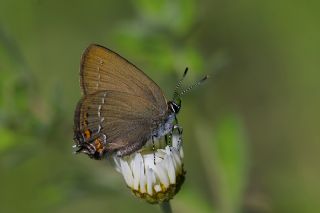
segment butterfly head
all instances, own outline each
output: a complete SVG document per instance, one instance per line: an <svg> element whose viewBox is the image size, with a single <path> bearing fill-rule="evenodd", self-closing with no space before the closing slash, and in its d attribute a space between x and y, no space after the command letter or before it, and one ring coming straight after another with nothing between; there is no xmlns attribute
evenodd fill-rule
<svg viewBox="0 0 320 213"><path fill-rule="evenodd" d="M166 104L168 104L168 107L171 112L175 114L178 114L180 110L181 106L181 99L179 99L177 100L170 101Z"/></svg>

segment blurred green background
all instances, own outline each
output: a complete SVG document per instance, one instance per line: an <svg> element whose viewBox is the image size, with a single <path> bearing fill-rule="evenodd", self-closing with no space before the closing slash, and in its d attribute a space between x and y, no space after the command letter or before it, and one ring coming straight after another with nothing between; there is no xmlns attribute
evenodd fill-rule
<svg viewBox="0 0 320 213"><path fill-rule="evenodd" d="M319 1L254 1L250 0L230 1L191 0L179 1L162 0L158 1L143 0L129 1L104 0L80 1L13 0L9 1L0 0L0 212L136 212L147 211L160 212L160 208L137 199L131 195L122 178L107 161L94 161L84 155L72 155L73 117L75 105L80 97L79 78L79 63L82 52L91 43L98 43L114 50L141 68L159 84L170 99L176 81L182 74L187 65L190 71L186 85L207 74L212 76L207 82L184 97L179 120L184 129L185 167L187 171L187 177L182 189L172 201L173 212L320 212L320 181L319 157L320 97L319 71L320 27Z"/></svg>

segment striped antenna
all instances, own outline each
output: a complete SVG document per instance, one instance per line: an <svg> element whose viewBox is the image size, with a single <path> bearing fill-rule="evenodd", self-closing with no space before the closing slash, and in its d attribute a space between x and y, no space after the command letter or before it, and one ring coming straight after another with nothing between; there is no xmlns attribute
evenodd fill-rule
<svg viewBox="0 0 320 213"><path fill-rule="evenodd" d="M207 80L209 76L207 75L199 81L183 90L180 94L178 94L177 98L178 96L178 98L182 96L186 93L190 91L192 89L200 85L206 80Z"/></svg>
<svg viewBox="0 0 320 213"><path fill-rule="evenodd" d="M173 96L173 100L174 100L178 97L180 96L178 92L178 90L181 85L181 84L183 81L188 72L188 67L186 67L186 68L181 79L177 82L174 92Z"/></svg>

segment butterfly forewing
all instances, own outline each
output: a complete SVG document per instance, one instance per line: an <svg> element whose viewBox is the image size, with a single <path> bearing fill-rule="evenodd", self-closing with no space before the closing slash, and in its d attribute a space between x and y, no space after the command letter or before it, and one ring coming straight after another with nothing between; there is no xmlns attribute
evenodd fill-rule
<svg viewBox="0 0 320 213"><path fill-rule="evenodd" d="M92 44L85 51L82 57L80 72L80 81L83 92L85 95L94 93L95 92L103 90L109 90L122 92L143 97L154 104L163 114L167 108L166 100L159 86L139 69L128 61L116 53L104 47L98 45Z"/></svg>

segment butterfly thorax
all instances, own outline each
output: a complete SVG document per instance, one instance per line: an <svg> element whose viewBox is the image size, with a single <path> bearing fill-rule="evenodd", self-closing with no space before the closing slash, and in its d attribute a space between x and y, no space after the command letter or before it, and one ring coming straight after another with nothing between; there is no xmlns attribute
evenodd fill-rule
<svg viewBox="0 0 320 213"><path fill-rule="evenodd" d="M181 107L181 102L180 100L177 104L175 101L169 101L167 104L167 111L165 115L164 117L163 115L163 119L159 119L162 120L156 125L157 127L153 133L153 137L159 138L168 134L169 133L171 133L173 128L174 122L176 119L176 113L177 115Z"/></svg>
<svg viewBox="0 0 320 213"><path fill-rule="evenodd" d="M158 123L156 128L152 135L154 137L159 138L166 135L172 131L173 125L175 118L175 113L171 112L168 112L166 116L165 116L163 121Z"/></svg>

